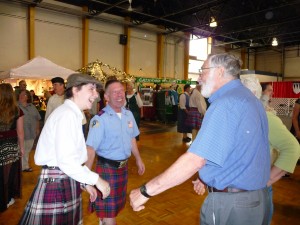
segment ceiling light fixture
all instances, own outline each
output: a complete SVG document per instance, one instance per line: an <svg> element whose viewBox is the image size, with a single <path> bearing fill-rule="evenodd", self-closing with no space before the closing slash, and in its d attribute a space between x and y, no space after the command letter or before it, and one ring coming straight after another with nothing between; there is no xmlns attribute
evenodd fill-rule
<svg viewBox="0 0 300 225"><path fill-rule="evenodd" d="M209 26L212 27L217 27L217 22L215 18L213 17L211 17L210 20Z"/></svg>
<svg viewBox="0 0 300 225"><path fill-rule="evenodd" d="M276 37L273 37L272 42L272 46L278 46L278 41Z"/></svg>

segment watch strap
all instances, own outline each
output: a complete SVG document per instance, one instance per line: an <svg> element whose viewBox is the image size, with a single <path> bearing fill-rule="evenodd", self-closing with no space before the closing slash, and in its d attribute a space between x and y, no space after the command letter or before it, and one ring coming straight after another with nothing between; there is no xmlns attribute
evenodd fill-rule
<svg viewBox="0 0 300 225"><path fill-rule="evenodd" d="M151 196L147 193L147 190L145 184L140 187L140 191L142 195L148 198L149 198L153 197Z"/></svg>

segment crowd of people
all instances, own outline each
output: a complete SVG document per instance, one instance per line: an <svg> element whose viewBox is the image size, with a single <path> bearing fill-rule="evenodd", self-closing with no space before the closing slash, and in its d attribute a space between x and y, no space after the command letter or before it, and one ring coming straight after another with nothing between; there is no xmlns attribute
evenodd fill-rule
<svg viewBox="0 0 300 225"><path fill-rule="evenodd" d="M134 90L134 83L127 82L125 89L123 84L116 79L110 79L104 85L89 75L78 73L69 75L65 84L64 78L56 77L52 79L54 94L48 99L45 122L40 133L40 123L41 117L36 107L40 99L33 92L27 91L25 80L19 81L19 88L14 91L11 85L4 83L0 84L0 171L0 211L6 210L21 194L21 172L31 172L32 168L29 164L28 157L36 139L38 140L34 156L35 165L41 166L41 172L36 185L26 205L19 224L83 224L81 191L86 191L89 195L89 212L95 212L101 225L116 225L116 218L125 205L128 179L128 160L131 155L135 156L138 174L143 175L145 171L145 165L138 149L140 118L140 109L143 105L139 93ZM300 137L300 98L296 101L293 113L291 133L285 126L270 105L273 90L271 84L261 85L256 77L240 79L241 61L233 55L225 54L209 55L203 65L195 88L191 90L191 84L184 85L184 93L180 95L176 92L177 84L171 84L170 90L173 112L172 120L177 121L177 131L182 134L182 142L191 142L188 151L178 158L168 169L130 193L130 204L135 212L142 210L149 199L185 181L197 173L199 177L193 181L194 189L197 194L203 195L207 189L208 194L202 206L200 217L201 224L229 224L236 225L271 224L274 207L272 199L273 194L272 185L287 174L293 173L300 155L299 141ZM89 124L88 129L83 128L85 124ZM274 149L280 153L274 155ZM95 160L96 168L92 169Z"/></svg>

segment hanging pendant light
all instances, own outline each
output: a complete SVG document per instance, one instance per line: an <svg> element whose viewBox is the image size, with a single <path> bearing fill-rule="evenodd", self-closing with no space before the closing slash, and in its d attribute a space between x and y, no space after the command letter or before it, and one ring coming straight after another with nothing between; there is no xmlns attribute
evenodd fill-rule
<svg viewBox="0 0 300 225"><path fill-rule="evenodd" d="M211 17L210 20L209 26L212 27L217 27L217 22L215 18L213 17Z"/></svg>
<svg viewBox="0 0 300 225"><path fill-rule="evenodd" d="M276 37L273 37L272 42L272 46L278 46L278 41Z"/></svg>

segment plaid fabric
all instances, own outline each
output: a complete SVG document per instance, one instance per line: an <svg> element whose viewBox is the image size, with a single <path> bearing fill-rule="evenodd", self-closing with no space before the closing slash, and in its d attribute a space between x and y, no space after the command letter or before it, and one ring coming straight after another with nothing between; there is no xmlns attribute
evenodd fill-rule
<svg viewBox="0 0 300 225"><path fill-rule="evenodd" d="M92 212L96 211L97 216L100 218L115 218L118 214L124 207L126 202L126 196L128 176L128 165L122 168L118 169L111 167L106 164L100 164L99 160L97 160L96 168L96 172L98 173L100 177L109 182L111 190L110 195L106 199L102 200L101 197L102 193L98 191L98 196L95 202L89 204L89 211Z"/></svg>
<svg viewBox="0 0 300 225"><path fill-rule="evenodd" d="M83 224L82 219L82 204L80 184L68 176L58 169L42 169L42 171L37 184L25 208L25 210L19 222L20 225L36 225L40 224L47 225L63 224L65 225L70 224L71 225ZM52 178L56 179L55 182L50 183L46 183L45 180L47 178Z"/></svg>
<svg viewBox="0 0 300 225"><path fill-rule="evenodd" d="M202 114L200 113L199 112L197 108L193 107L192 106L189 110L189 112L187 117L185 121L185 124L188 126L193 128L194 129L198 129L198 131L201 127L202 122L203 118Z"/></svg>

